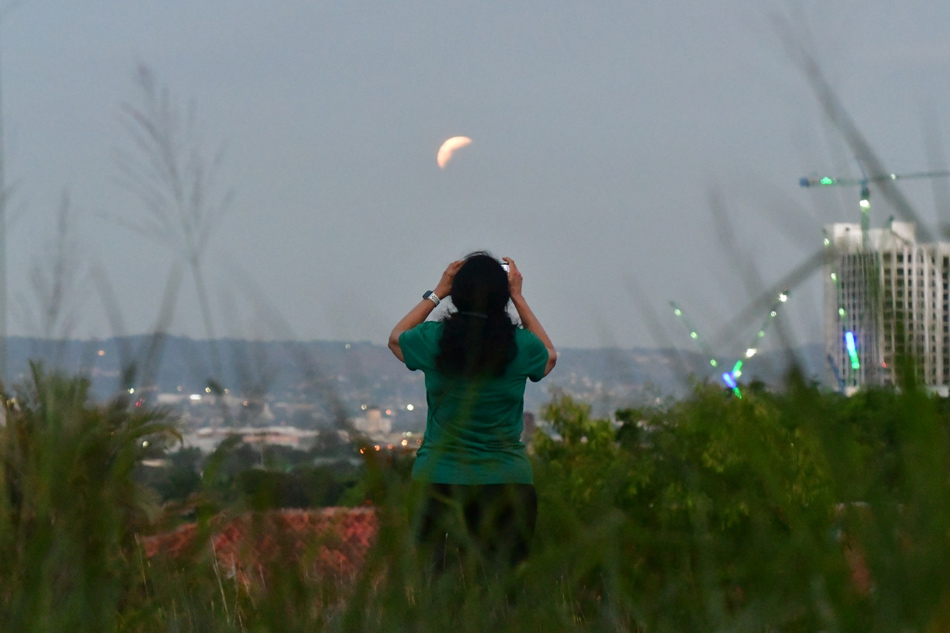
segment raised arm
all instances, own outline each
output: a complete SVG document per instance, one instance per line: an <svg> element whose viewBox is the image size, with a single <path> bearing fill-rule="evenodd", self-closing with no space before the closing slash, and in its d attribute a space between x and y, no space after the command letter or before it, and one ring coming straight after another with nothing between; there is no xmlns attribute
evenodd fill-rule
<svg viewBox="0 0 950 633"><path fill-rule="evenodd" d="M399 343L399 336L404 332L424 322L437 304L429 299L422 299L396 324L389 336L388 346L394 354L400 361L405 362L404 356ZM447 267L433 292L440 300L445 298L450 294L453 280L456 273L464 262L460 260L452 263Z"/></svg>
<svg viewBox="0 0 950 633"><path fill-rule="evenodd" d="M526 302L522 293L523 278L514 261L510 258L504 256L503 260L509 264L509 284L512 300L524 328L536 335L545 346L548 352L548 361L543 375L547 376L557 363L557 353L550 339L540 322Z"/></svg>

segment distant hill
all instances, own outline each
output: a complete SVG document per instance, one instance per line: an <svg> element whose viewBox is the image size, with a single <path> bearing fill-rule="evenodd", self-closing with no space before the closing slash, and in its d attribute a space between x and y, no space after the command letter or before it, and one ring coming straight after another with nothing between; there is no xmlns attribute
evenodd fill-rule
<svg viewBox="0 0 950 633"><path fill-rule="evenodd" d="M9 367L14 380L25 378L32 360L73 373L82 372L91 379L94 393L101 399L130 386L140 388L151 385L156 392L199 392L205 389L213 372L215 349L223 369L216 382L234 393L261 397L267 394L300 401L317 397L332 405L351 409L362 405L420 401L424 393L421 373L407 371L385 346L371 343L313 342L262 342L228 339L211 342L171 336L133 336L94 341L54 341L14 337L8 340ZM716 380L717 373L702 355L675 349L584 349L561 349L557 367L544 382L529 385L526 395L526 408L536 410L549 399L553 389L562 389L594 404L597 409L607 410L647 398L685 393L690 377ZM816 379L824 374L822 345L808 345L786 352L763 352L747 363L744 380L759 379L770 385L780 384L795 358L807 376ZM131 366L135 373L124 372Z"/></svg>

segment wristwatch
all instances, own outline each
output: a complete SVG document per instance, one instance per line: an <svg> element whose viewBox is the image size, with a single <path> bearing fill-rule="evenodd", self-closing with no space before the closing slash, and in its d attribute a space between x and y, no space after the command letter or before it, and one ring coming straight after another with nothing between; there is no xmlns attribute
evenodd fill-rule
<svg viewBox="0 0 950 633"><path fill-rule="evenodd" d="M433 291L429 290L423 294L423 299L427 299L431 300L436 307L440 304L441 300Z"/></svg>

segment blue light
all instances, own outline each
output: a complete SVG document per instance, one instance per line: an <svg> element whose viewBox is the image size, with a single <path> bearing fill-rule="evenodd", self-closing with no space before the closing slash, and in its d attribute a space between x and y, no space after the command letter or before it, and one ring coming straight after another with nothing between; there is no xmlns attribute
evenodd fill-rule
<svg viewBox="0 0 950 633"><path fill-rule="evenodd" d="M856 370L860 368L860 364L856 349L855 338L853 332L847 331L845 334L846 347L849 354L852 368Z"/></svg>
<svg viewBox="0 0 950 633"><path fill-rule="evenodd" d="M737 384L735 380L732 375L728 372L724 372L722 375L722 379L726 385L733 389L737 389Z"/></svg>

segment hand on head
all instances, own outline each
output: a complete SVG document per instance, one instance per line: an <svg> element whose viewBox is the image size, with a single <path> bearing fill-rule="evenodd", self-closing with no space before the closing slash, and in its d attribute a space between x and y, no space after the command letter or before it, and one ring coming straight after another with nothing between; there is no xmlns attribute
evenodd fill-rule
<svg viewBox="0 0 950 633"><path fill-rule="evenodd" d="M439 282L433 291L435 295L441 299L447 297L451 292L453 281L456 274L463 264L465 260L457 260L448 265Z"/></svg>
<svg viewBox="0 0 950 633"><path fill-rule="evenodd" d="M444 298L450 295L454 279L459 270L465 262L465 260L456 260L448 265L443 273L439 282L433 291L439 298ZM504 257L501 259L509 265L508 275L509 289L512 297L520 296L522 291L523 277L513 259L509 257Z"/></svg>

